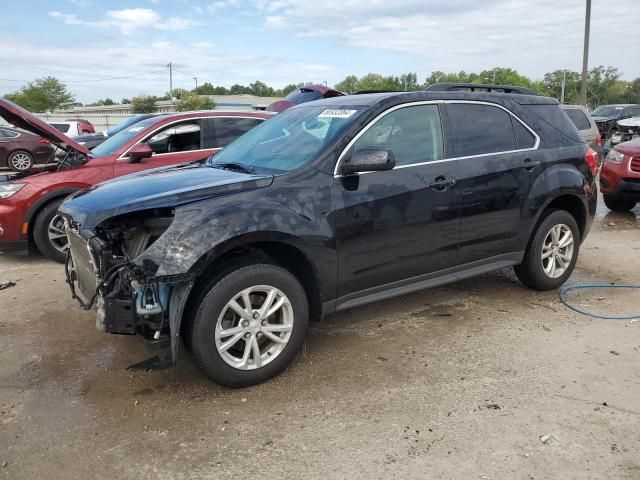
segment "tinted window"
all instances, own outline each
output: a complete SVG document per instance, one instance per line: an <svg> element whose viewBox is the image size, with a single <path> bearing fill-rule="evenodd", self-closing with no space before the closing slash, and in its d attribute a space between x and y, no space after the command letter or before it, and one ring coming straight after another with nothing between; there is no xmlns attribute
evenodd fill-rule
<svg viewBox="0 0 640 480"><path fill-rule="evenodd" d="M579 109L564 109L565 113L567 114L578 130L591 130L591 125L588 119L583 111Z"/></svg>
<svg viewBox="0 0 640 480"><path fill-rule="evenodd" d="M68 132L70 128L70 124L62 123L51 123L50 125L57 129L58 130L64 133L66 133Z"/></svg>
<svg viewBox="0 0 640 480"><path fill-rule="evenodd" d="M522 149L533 148L536 140L533 134L519 121L513 117L511 119L515 134L518 149Z"/></svg>
<svg viewBox="0 0 640 480"><path fill-rule="evenodd" d="M617 118L621 113L624 107L618 106L601 106L592 111L592 116L613 117Z"/></svg>
<svg viewBox="0 0 640 480"><path fill-rule="evenodd" d="M198 121L191 121L182 123L170 125L153 134L154 135L144 141L150 146L154 153L159 154L188 151L201 149L201 129Z"/></svg>
<svg viewBox="0 0 640 480"><path fill-rule="evenodd" d="M517 149L514 133L509 113L499 108L487 105L473 104L448 104L447 108L451 124L454 143L455 155L459 157L501 152Z"/></svg>
<svg viewBox="0 0 640 480"><path fill-rule="evenodd" d="M564 135L573 141L582 143L583 141L577 129L573 123L557 104L539 104L537 105L523 105L526 109L530 111Z"/></svg>
<svg viewBox="0 0 640 480"><path fill-rule="evenodd" d="M439 111L437 105L420 105L422 106L405 107L392 112L383 117L370 127L354 144L354 151L364 148L379 148L389 150L393 153L396 159L396 165L400 166L442 159L443 155L443 141Z"/></svg>
<svg viewBox="0 0 640 480"><path fill-rule="evenodd" d="M627 113L628 114L635 117L636 116L640 116L640 107L633 107L629 109Z"/></svg>
<svg viewBox="0 0 640 480"><path fill-rule="evenodd" d="M254 118L213 118L212 120L214 125L215 137L214 147L225 147L233 141L259 124L263 120Z"/></svg>

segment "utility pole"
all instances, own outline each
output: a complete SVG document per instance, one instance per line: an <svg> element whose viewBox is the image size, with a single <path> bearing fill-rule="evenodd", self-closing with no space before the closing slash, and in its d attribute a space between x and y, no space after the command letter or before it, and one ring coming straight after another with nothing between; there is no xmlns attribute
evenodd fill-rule
<svg viewBox="0 0 640 480"><path fill-rule="evenodd" d="M587 86L588 64L589 41L590 33L591 4L591 0L586 0L585 28L584 41L583 58L583 62L581 84L581 104L585 106L587 105Z"/></svg>
<svg viewBox="0 0 640 480"><path fill-rule="evenodd" d="M494 67L493 74L493 82L492 82L495 86L496 80L496 70Z"/></svg>
<svg viewBox="0 0 640 480"><path fill-rule="evenodd" d="M198 77L193 77L193 78L195 81L195 88L197 94L198 82Z"/></svg>
<svg viewBox="0 0 640 480"><path fill-rule="evenodd" d="M172 76L172 62L168 62L170 63L166 66L169 68L169 75L170 87L169 91L170 99L170 105L173 106L173 99Z"/></svg>
<svg viewBox="0 0 640 480"><path fill-rule="evenodd" d="M560 103L564 105L565 95L566 75L566 70L563 70L563 77L561 91L561 96Z"/></svg>

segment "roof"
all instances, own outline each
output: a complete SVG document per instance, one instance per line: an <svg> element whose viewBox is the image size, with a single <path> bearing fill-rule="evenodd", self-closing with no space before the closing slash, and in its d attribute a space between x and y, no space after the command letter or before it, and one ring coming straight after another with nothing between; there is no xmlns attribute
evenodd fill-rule
<svg viewBox="0 0 640 480"><path fill-rule="evenodd" d="M390 92L354 95L350 95L319 100L302 104L293 108L318 105L349 106L373 106L383 102L387 103L402 103L418 101L457 100L467 100L486 101L500 104L508 99L521 104L557 104L557 100L547 97L534 95L514 94L490 92L444 91L417 91L415 92Z"/></svg>

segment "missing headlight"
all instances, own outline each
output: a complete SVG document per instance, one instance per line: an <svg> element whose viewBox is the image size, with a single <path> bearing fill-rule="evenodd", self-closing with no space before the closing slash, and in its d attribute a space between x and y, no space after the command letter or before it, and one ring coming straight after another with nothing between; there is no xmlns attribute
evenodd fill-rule
<svg viewBox="0 0 640 480"><path fill-rule="evenodd" d="M108 219L96 228L97 234L112 246L113 254L128 259L132 259L138 256L153 244L170 226L174 218L174 209L164 209L160 208L130 213Z"/></svg>

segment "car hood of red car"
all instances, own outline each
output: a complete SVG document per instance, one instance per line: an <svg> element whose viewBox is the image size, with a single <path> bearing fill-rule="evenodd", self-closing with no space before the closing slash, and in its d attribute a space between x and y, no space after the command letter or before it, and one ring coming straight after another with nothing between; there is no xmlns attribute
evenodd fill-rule
<svg viewBox="0 0 640 480"><path fill-rule="evenodd" d="M615 149L627 155L632 156L640 156L640 138L636 138L636 139L615 145Z"/></svg>
<svg viewBox="0 0 640 480"><path fill-rule="evenodd" d="M55 128L47 123L39 119L25 109L8 100L0 98L0 115L9 123L17 127L27 130L40 136L57 146L64 149L72 149L84 155L89 155L90 151Z"/></svg>

